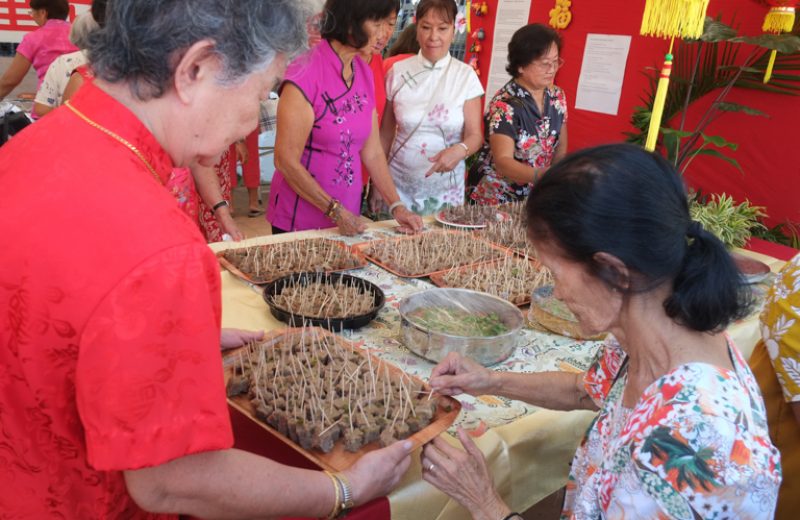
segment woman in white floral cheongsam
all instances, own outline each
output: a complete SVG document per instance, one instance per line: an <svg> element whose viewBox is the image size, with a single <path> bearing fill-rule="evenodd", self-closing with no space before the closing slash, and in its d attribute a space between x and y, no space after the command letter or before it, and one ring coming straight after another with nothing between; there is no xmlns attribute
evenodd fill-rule
<svg viewBox="0 0 800 520"><path fill-rule="evenodd" d="M450 56L449 48L454 36L457 7L454 0L421 0L416 9L417 34L420 50L418 55L396 63L388 72L386 81L387 103L381 127L381 140L388 157L390 170L401 199L413 212L420 214L431 214L445 207L463 205L465 197L465 159L479 148L482 141L480 127L480 101L483 89L475 71L468 65ZM374 215L386 214L387 206L376 193L370 196L370 209Z"/></svg>

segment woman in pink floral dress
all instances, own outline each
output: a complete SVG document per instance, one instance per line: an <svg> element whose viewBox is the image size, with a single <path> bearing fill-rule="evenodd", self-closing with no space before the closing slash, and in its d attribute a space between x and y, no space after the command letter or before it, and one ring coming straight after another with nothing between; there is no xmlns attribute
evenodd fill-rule
<svg viewBox="0 0 800 520"><path fill-rule="evenodd" d="M484 128L485 142L469 174L470 198L478 204L494 205L522 200L528 195L531 187L548 168L567 153L567 103L563 89L553 84L556 73L563 63L559 55L562 43L557 31L541 24L531 24L518 29L509 43L507 71L513 78L494 95L486 111Z"/></svg>
<svg viewBox="0 0 800 520"><path fill-rule="evenodd" d="M575 313L584 335L610 332L589 370L581 374L550 372L527 374L495 372L453 353L434 369L430 385L444 393L497 394L558 410L585 409L600 410L573 458L562 515L566 519L772 519L781 478L780 455L769 439L764 405L757 383L744 358L723 329L750 311L751 294L721 241L690 219L683 181L664 159L632 145L609 145L575 153L552 167L532 190L527 205L528 232L542 263L553 273L555 294ZM463 452L439 438L422 450L423 477L461 503L478 519L516 518L494 489L481 453L462 431Z"/></svg>

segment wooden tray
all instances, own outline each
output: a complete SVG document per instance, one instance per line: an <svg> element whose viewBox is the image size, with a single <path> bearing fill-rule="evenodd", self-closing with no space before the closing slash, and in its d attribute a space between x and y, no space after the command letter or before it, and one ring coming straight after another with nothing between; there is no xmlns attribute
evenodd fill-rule
<svg viewBox="0 0 800 520"><path fill-rule="evenodd" d="M349 467L365 454L380 448L379 440L362 447L358 452L349 452L344 449L344 442L337 441L334 448L329 454L316 450L307 450L267 424L256 418L253 407L247 394L237 396L228 398L229 404L253 421L259 426L287 444L291 448L322 468L332 471L341 471ZM422 446L447 430L457 417L461 409L461 403L454 398L433 393L433 397L439 398L439 403L431 424L407 438L413 442L415 448ZM425 389L430 390L430 386L420 379L409 375L399 368L374 356L368 354L341 337L319 328L313 328L320 336L332 337L338 344L364 356L371 356L374 369L383 371L385 365L391 374L403 374L421 385ZM270 332L261 343L266 343L272 346L284 337L300 333L302 329L291 328ZM224 357L226 384L237 358L238 349L227 353ZM443 402L449 403L450 411L445 410Z"/></svg>
<svg viewBox="0 0 800 520"><path fill-rule="evenodd" d="M477 271L490 268L494 265L504 261L504 257L485 262L474 264L464 266L431 275L431 282L438 287L445 288L464 288L474 290L478 290L471 288L452 285L448 284L445 278L450 272L460 272ZM524 301L516 302L504 298L513 304L519 307L523 307L531 303L531 293L527 292L524 296ZM528 261L535 269L541 269L542 266L536 259L528 257ZM509 255L511 255L520 262L524 262L525 260L513 254L513 250L507 250ZM502 296L493 293L489 293L502 298Z"/></svg>
<svg viewBox="0 0 800 520"><path fill-rule="evenodd" d="M220 265L237 277L245 281L255 285L266 285L285 276L299 272L304 270L287 272L281 274L276 274L274 277L266 279L256 279L245 273L241 270L224 256L225 252L245 250L249 248L236 248L217 252L217 257ZM362 268L366 266L368 262L364 254L360 251L339 241L327 239L304 239L307 240L324 240L340 247L351 254L357 262L356 266L340 269L321 271L326 273L341 272ZM279 246L279 244L284 244L287 242L283 242L276 244L268 244L253 246L249 246L256 248L266 248Z"/></svg>
<svg viewBox="0 0 800 520"><path fill-rule="evenodd" d="M418 274L404 274L387 265L378 259L366 253L366 249L377 243L384 242L394 242L398 243L402 241L413 240L417 239L419 235L401 237L360 243L353 246L356 250L372 263L397 276L403 278L420 278L429 277L435 274L448 272L451 268ZM447 230L428 231L427 233L435 234L451 234L459 236L471 237L473 240L487 244L490 248L498 251L498 258L506 254L506 248L502 247L476 236L472 233L459 231ZM473 265L492 261L493 259L474 262L468 262L457 267Z"/></svg>

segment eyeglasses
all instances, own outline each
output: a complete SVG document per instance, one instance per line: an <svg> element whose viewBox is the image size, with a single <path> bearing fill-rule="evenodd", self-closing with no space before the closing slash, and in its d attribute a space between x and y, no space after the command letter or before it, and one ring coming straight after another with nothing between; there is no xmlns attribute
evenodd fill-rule
<svg viewBox="0 0 800 520"><path fill-rule="evenodd" d="M545 61L541 60L533 61L532 63L538 70L546 72L553 68L556 70L560 69L564 64L564 59L559 57L557 60L551 61Z"/></svg>

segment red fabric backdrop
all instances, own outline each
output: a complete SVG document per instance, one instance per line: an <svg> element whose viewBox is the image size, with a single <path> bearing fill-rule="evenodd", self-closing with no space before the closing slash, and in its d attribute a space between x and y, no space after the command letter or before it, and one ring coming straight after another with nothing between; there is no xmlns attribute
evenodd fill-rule
<svg viewBox="0 0 800 520"><path fill-rule="evenodd" d="M562 34L564 42L562 57L567 61L555 80L567 93L570 111L569 148L573 150L588 146L624 140L623 132L631 130L630 117L645 91L647 80L642 73L647 67L660 66L669 45L666 40L638 36L645 0L574 0L572 4L573 22ZM770 115L769 119L732 113L724 115L708 129L707 134L717 134L740 145L739 151L731 153L743 167L744 174L722 161L711 158L699 158L693 162L687 177L690 184L708 193L726 192L738 200L750 199L753 203L766 206L770 217L767 222L774 224L787 219L800 223L800 147L796 144L800 129L800 98L744 89L734 89L728 100L760 109ZM587 33L633 35L617 117L575 109L574 103ZM758 35L766 11L765 7L752 0L711 0L709 15L721 14L724 22L729 23L734 16L740 25L740 34ZM473 19L474 28L483 27L487 33L479 59L484 85L489 67L497 0L488 0L489 16ZM548 11L554 6L556 0L533 0L529 21L547 23L549 19ZM688 123L696 122L711 99L697 101L689 110Z"/></svg>

